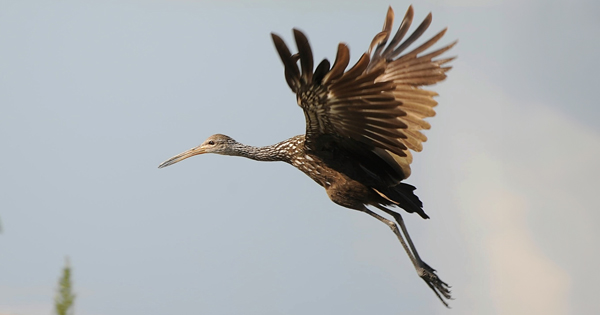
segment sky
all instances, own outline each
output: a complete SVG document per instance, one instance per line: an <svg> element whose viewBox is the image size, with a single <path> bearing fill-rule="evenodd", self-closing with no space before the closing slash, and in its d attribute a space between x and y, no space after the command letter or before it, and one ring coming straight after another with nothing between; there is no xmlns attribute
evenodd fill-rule
<svg viewBox="0 0 600 315"><path fill-rule="evenodd" d="M348 43L354 62L381 28L389 4L396 10L396 26L410 3L376 1L196 1L192 0L112 1L0 1L0 221L0 315L50 315L60 272L68 255L73 271L76 315L159 314L495 314L600 314L595 284L600 282L600 233L594 224L600 221L597 198L600 174L600 111L596 98L600 65L600 4L596 1L514 1L436 0L413 2L416 24L433 11L433 22L425 38L448 26L449 30L439 45L458 39L460 43L447 54L458 56L446 80L432 88L440 94L423 152L415 154L410 178L431 219L405 214L405 221L422 258L453 288L452 311L445 308L417 275L398 241L386 226L366 215L336 206L312 180L285 163L261 163L240 158L211 155L196 157L159 171L159 162L201 143L209 135L221 132L250 145L268 145L304 132L304 117L284 79L283 68L269 37L273 31L292 43L291 28L298 27L307 33L316 58L334 59L338 42Z"/></svg>

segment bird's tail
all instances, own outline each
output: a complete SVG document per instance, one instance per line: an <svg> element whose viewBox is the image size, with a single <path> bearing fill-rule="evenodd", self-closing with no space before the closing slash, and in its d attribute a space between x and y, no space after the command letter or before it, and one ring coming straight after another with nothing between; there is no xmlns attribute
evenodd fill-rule
<svg viewBox="0 0 600 315"><path fill-rule="evenodd" d="M416 213L420 215L423 219L429 219L429 216L425 213L423 209L423 205L419 198L414 192L417 188L413 186L405 183L400 183L398 185L377 190L375 191L378 193L392 204L396 205L401 208L410 213Z"/></svg>

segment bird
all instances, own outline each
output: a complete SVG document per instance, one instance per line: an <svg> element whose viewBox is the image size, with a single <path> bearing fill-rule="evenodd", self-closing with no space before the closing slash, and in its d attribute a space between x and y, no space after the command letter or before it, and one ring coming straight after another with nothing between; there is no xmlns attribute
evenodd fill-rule
<svg viewBox="0 0 600 315"><path fill-rule="evenodd" d="M331 200L341 206L366 213L387 225L397 237L419 275L447 308L452 297L450 286L439 277L436 271L421 259L409 235L403 219L397 209L417 214L424 219L430 218L424 211L422 202L415 193L416 188L404 182L411 174L412 151L420 152L427 137L420 131L430 129L430 124L424 119L435 115L437 93L423 88L446 79L446 72L453 68L447 64L457 57L439 57L457 44L457 40L433 51L425 52L445 35L447 27L415 48L408 49L428 28L432 21L432 13L428 14L420 25L405 39L413 20L414 10L410 5L397 30L393 34L394 11L389 6L382 31L375 35L366 52L362 54L354 66L347 70L350 57L348 45L339 43L333 65L325 58L314 68L313 54L308 39L302 31L294 28L293 33L298 52L293 54L279 34L271 33L276 50L283 64L285 78L305 116L306 124L305 133L269 146L257 147L243 144L226 135L216 134L209 137L200 145L177 155L160 164L159 168L167 167L190 157L208 153L243 157L259 161L282 161L297 168L323 187ZM390 215L395 222L382 214Z"/></svg>

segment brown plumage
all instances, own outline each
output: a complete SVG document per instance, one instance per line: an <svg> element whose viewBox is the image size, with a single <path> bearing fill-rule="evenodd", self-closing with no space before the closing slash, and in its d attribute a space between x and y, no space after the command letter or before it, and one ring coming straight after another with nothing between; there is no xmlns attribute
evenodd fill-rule
<svg viewBox="0 0 600 315"><path fill-rule="evenodd" d="M437 93L420 88L444 80L450 67L444 65L454 58L435 59L453 47L454 43L425 54L423 53L445 35L445 29L413 50L405 50L426 31L432 20L431 14L402 42L412 23L413 10L410 6L399 28L392 38L393 10L389 8L382 31L376 35L368 49L351 69L347 69L350 57L348 47L340 42L333 66L325 59L314 69L312 52L307 38L300 30L293 30L298 52L294 55L278 35L272 34L273 41L285 68L285 78L292 91L296 93L298 105L303 109L306 120L306 135L300 135L273 145L259 148L242 144L227 136L218 134L211 136L201 145L178 155L162 163L159 167L165 167L195 155L206 153L241 156L261 161L283 161L295 166L325 188L330 199L341 206L365 212L388 225L399 239L420 276L447 307L446 300L451 298L448 285L439 279L434 269L421 260L407 231L400 214L390 208L398 207L427 219L420 200L414 193L415 187L401 182L410 176L412 157L410 150L419 152L427 139L420 131L431 127L424 119L435 115L433 108L437 103L433 98ZM401 228L392 221L368 209L368 204L392 216Z"/></svg>

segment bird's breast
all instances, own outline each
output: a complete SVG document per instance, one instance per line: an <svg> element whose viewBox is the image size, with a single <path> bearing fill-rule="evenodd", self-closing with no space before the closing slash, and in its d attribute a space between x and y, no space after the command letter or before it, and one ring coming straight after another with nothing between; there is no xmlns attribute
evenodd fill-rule
<svg viewBox="0 0 600 315"><path fill-rule="evenodd" d="M291 160L291 164L298 169L307 175L320 185L326 188L331 185L334 180L334 176L336 172L325 164L319 157L309 154L303 154L295 157Z"/></svg>

